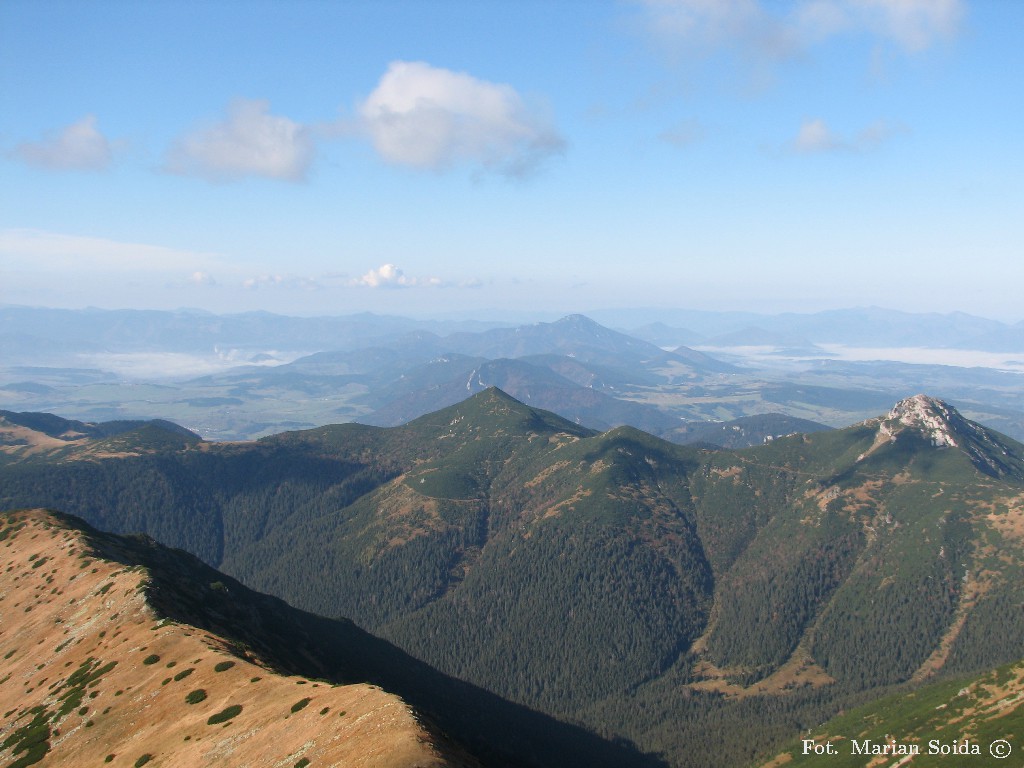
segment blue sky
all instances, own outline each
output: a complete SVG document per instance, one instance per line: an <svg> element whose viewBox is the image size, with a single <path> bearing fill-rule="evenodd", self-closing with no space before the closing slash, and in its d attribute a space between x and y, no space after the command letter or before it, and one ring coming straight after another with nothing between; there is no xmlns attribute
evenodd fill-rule
<svg viewBox="0 0 1024 768"><path fill-rule="evenodd" d="M639 306L803 312L868 304L912 311L963 311L1013 321L1024 319L1019 287L1024 285L1024 99L1024 4L1007 0L807 0L657 0L630 2L71 2L7 0L0 4L0 303L72 307L202 308L221 313L259 309L296 314L372 311L415 315L495 311L569 312Z"/></svg>

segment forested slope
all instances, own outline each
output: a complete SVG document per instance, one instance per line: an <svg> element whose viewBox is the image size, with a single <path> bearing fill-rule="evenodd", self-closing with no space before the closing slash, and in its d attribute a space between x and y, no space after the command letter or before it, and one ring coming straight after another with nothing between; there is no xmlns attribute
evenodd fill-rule
<svg viewBox="0 0 1024 768"><path fill-rule="evenodd" d="M675 765L708 764L691 747L704 743L722 766L753 759L780 740L877 688L995 666L1024 656L1024 616L1006 608L1024 602L1024 446L965 420L946 404L921 396L901 401L888 415L843 430L796 435L742 451L709 451L670 444L627 426L598 434L493 390L389 430L343 424L237 444L185 442L169 448L144 431L121 433L116 447L85 438L52 448L10 446L0 473L0 505L46 505L74 512L110 530L141 530L193 552L244 581L319 614L349 617L443 670L523 703L665 754Z"/></svg>
<svg viewBox="0 0 1024 768"><path fill-rule="evenodd" d="M97 764L150 753L156 764L223 766L279 764L457 768L663 767L662 763L447 676L346 621L329 620L296 609L275 598L255 592L182 551L166 548L148 537L107 535L72 517L37 509L0 514L0 550L7 566L0 576L0 606L26 617L0 631L0 697L10 708L0 726L0 754L9 749L20 767L35 763L45 734L48 765L81 766L92 756ZM230 718L206 720L229 704Z"/></svg>

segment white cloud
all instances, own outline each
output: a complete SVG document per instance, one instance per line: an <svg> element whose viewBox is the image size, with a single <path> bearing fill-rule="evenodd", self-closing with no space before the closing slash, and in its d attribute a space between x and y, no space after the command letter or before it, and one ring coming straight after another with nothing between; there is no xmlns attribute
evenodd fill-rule
<svg viewBox="0 0 1024 768"><path fill-rule="evenodd" d="M769 3L764 0L635 0L644 10L647 29L653 38L677 55L707 55L719 50L730 50L746 58L763 62L788 58L840 35L867 34L909 52L922 51L940 40L953 38L958 34L965 14L963 0L805 0L795 3Z"/></svg>
<svg viewBox="0 0 1024 768"><path fill-rule="evenodd" d="M384 264L378 268L372 269L365 274L358 280L358 284L364 285L370 287L390 287L407 286L414 283L404 275L404 272L393 264Z"/></svg>
<svg viewBox="0 0 1024 768"><path fill-rule="evenodd" d="M114 148L110 141L98 130L96 116L89 114L78 121L62 129L59 134L47 136L40 141L22 143L13 150L13 156L31 165L58 170L103 170L112 164Z"/></svg>
<svg viewBox="0 0 1024 768"><path fill-rule="evenodd" d="M386 263L375 269L371 269L361 277L351 283L351 285L375 288L398 288L422 285L433 286L438 286L443 283L439 278L433 277L416 278L408 276L394 264Z"/></svg>
<svg viewBox="0 0 1024 768"><path fill-rule="evenodd" d="M215 181L230 181L249 176L257 176L290 181L302 181L313 159L315 146L311 132L308 128L285 117L270 114L268 101L237 99L230 105L226 119L218 123L198 129L179 138L168 152L166 166L171 172L202 177Z"/></svg>
<svg viewBox="0 0 1024 768"><path fill-rule="evenodd" d="M564 150L565 142L546 119L528 106L512 87L480 80L467 74L434 67L422 62L395 61L391 63L375 89L358 109L362 126L379 154L389 162L421 169L443 170L461 163L467 163L510 176L525 176L547 158Z"/></svg>
<svg viewBox="0 0 1024 768"><path fill-rule="evenodd" d="M827 151L847 151L858 152L871 150L895 135L907 131L901 126L891 124L885 121L877 121L864 128L852 137L846 138L834 132L823 119L817 118L802 123L796 137L792 143L792 149L801 153L811 153Z"/></svg>
<svg viewBox="0 0 1024 768"><path fill-rule="evenodd" d="M242 283L243 287L249 290L254 290L266 286L280 285L284 283L284 276L280 275L261 275L256 277L246 278Z"/></svg>
<svg viewBox="0 0 1024 768"><path fill-rule="evenodd" d="M801 152L816 152L837 149L842 146L841 140L836 137L822 119L805 120L801 126L794 142L794 148Z"/></svg>
<svg viewBox="0 0 1024 768"><path fill-rule="evenodd" d="M216 286L217 283L210 273L203 271L194 271L189 278L189 282L194 285L201 286Z"/></svg>

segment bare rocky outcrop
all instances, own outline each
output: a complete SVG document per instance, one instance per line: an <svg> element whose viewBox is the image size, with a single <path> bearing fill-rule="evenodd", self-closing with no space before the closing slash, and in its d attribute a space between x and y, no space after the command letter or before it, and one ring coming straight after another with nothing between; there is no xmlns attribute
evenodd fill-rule
<svg viewBox="0 0 1024 768"><path fill-rule="evenodd" d="M1008 443L997 433L963 417L955 407L942 400L921 393L897 402L887 415L876 420L878 432L873 447L861 456L862 460L882 445L898 441L902 435L912 435L930 442L934 448L952 448L961 450L967 455L978 470L992 477L1000 477L1013 471L1014 466L1020 467L1022 457L1016 456Z"/></svg>

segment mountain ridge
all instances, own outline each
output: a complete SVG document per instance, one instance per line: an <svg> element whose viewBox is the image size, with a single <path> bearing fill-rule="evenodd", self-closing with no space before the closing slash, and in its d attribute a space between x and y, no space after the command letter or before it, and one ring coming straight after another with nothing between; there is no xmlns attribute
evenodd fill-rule
<svg viewBox="0 0 1024 768"><path fill-rule="evenodd" d="M38 755L42 743L32 735L46 733L48 764L79 765L92 754L98 764L105 754L150 755L156 764L235 765L303 762L403 768L480 768L479 757L489 766L633 765L659 768L661 763L447 677L345 621L333 621L298 611L280 600L255 593L182 551L167 549L146 536L123 537L99 532L80 519L40 509L0 514L0 537L9 566L1 576L0 602L32 613L34 623L0 633L0 647L5 649L0 697L17 717L0 727L1 749ZM202 723L229 702L239 711L225 719L227 735ZM61 664L71 654L80 663L81 674L60 678ZM69 605L60 586L48 593L40 584L66 584L76 590ZM26 650L49 642L57 648L49 658Z"/></svg>
<svg viewBox="0 0 1024 768"><path fill-rule="evenodd" d="M877 688L1001 663L1024 656L1024 622L1006 608L1024 599L1024 446L984 428L961 424L950 405L940 404L957 446L935 445L927 421L901 423L909 405L844 429L780 437L752 449L711 451L681 446L626 426L598 434L492 389L397 428L340 425L277 435L252 443L186 445L159 453L69 461L67 456L38 457L0 467L0 504L45 504L83 513L113 530L140 529L194 552L245 582L324 616L346 616L444 671L541 710L664 753L674 765L694 765L687 744L709 738L698 730L712 718L750 718L749 741L764 749L790 718L805 717ZM964 447L999 446L1004 473L985 472ZM715 742L719 764L729 764L746 744Z"/></svg>
<svg viewBox="0 0 1024 768"><path fill-rule="evenodd" d="M156 575L137 558L138 547L150 545L98 534L73 519L37 510L0 516L6 566L0 598L5 613L16 610L26 618L0 633L0 645L5 651L0 696L8 713L0 729L0 752L14 759L11 766L27 766L45 759L46 765L129 764L234 766L245 763L335 763L362 766L478 768L479 764L417 717L410 707L397 697L365 684L341 686L306 677L287 677L273 671L255 650L186 622L173 620L155 607L151 580ZM235 591L240 584L211 581L204 591ZM180 604L186 596L181 593L163 597Z"/></svg>

